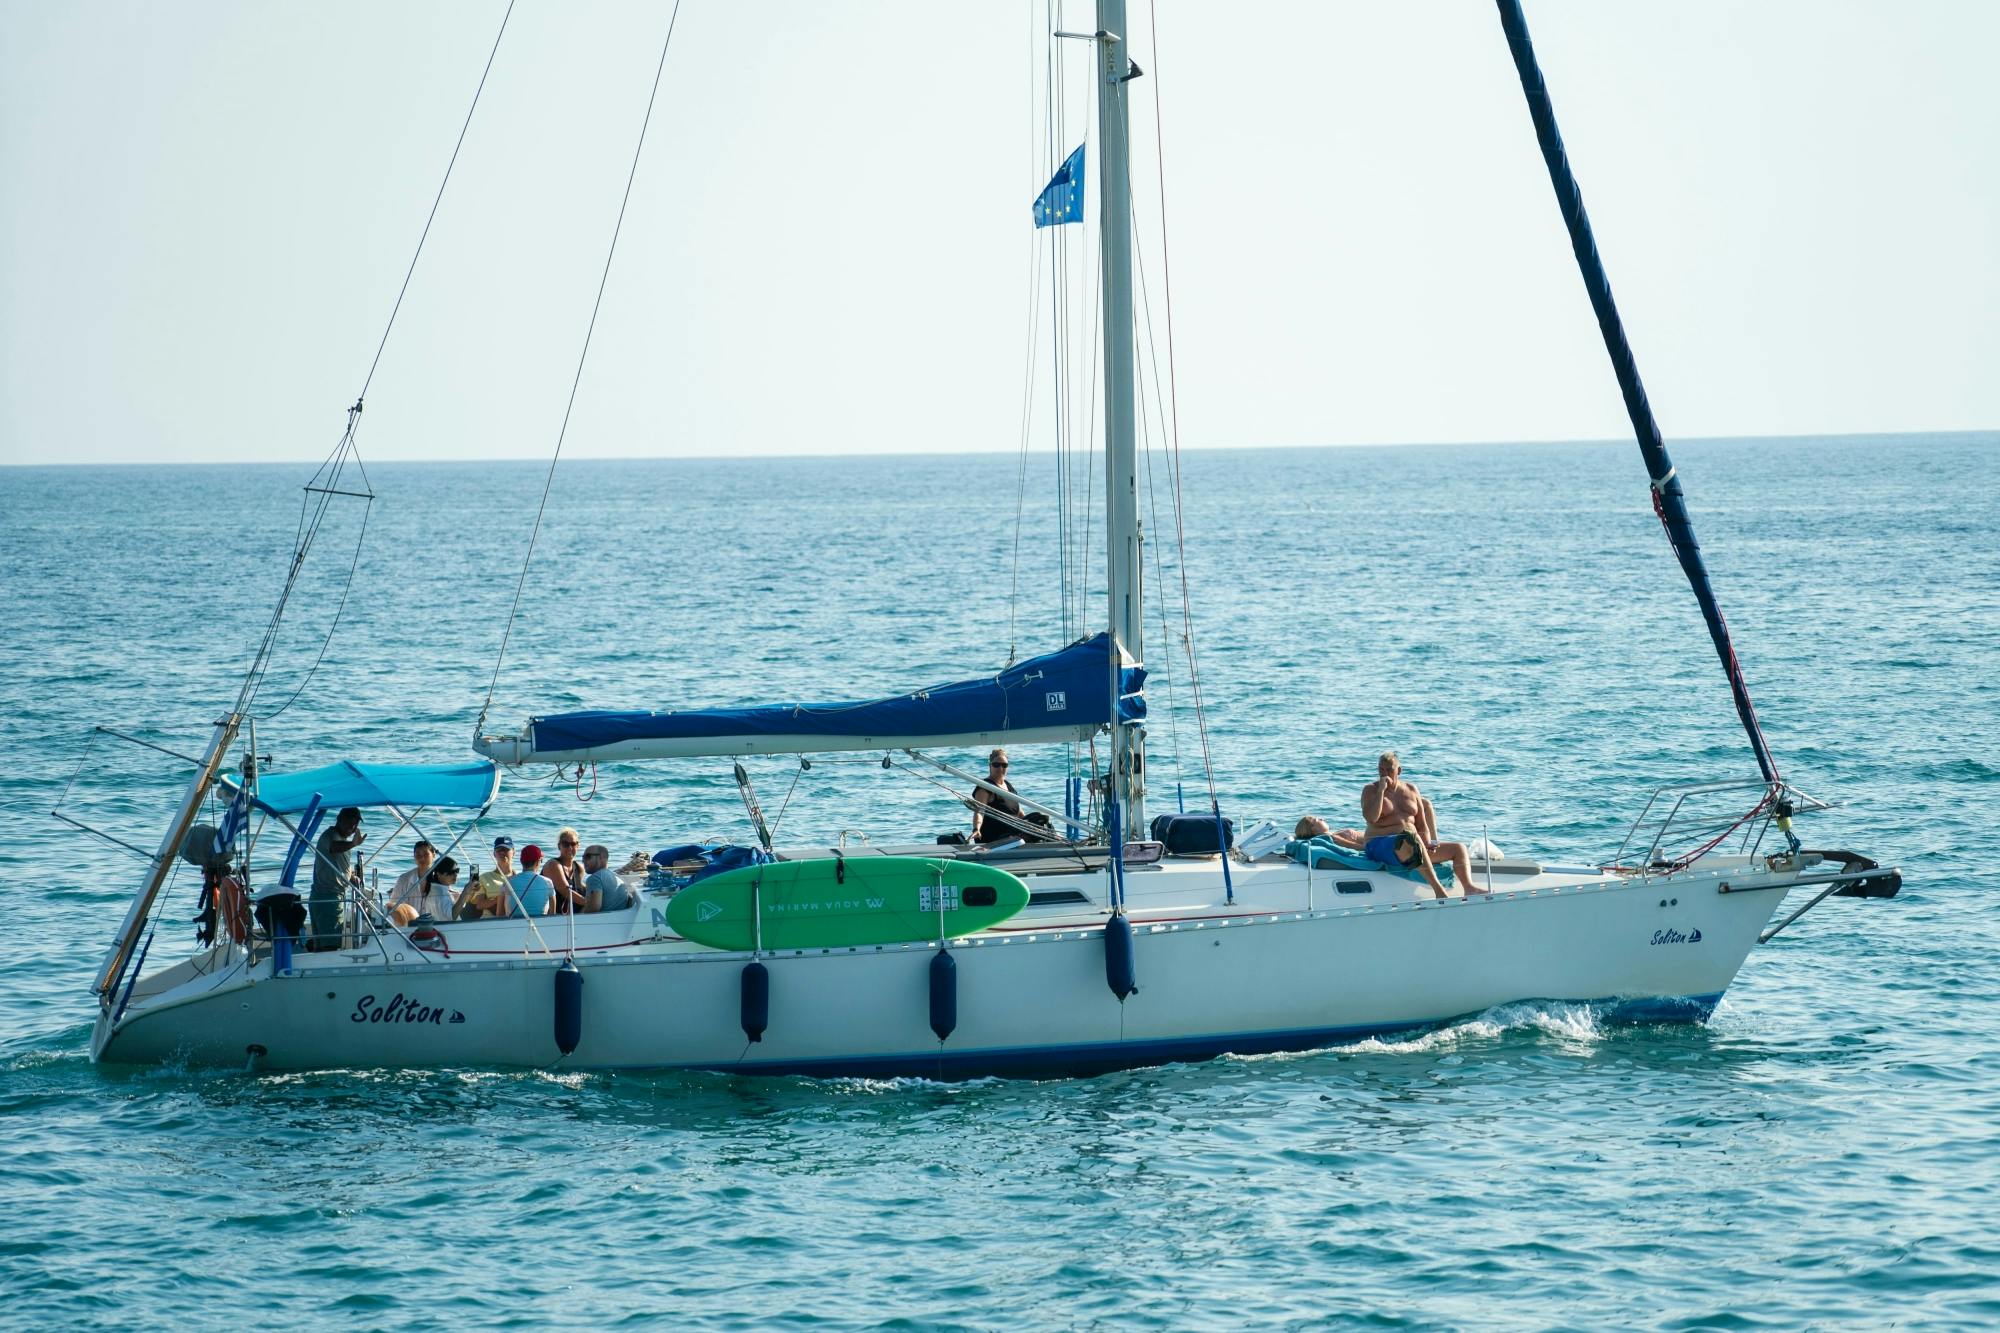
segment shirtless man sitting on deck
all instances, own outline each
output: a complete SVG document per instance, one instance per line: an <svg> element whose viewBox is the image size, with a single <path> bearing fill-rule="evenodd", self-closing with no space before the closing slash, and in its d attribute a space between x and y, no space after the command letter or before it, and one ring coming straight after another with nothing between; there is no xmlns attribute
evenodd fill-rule
<svg viewBox="0 0 2000 1333"><path fill-rule="evenodd" d="M1400 778L1400 761L1394 751L1385 751L1378 759L1378 780L1363 788L1361 797L1362 811L1367 824L1363 851L1373 859L1403 863L1393 845L1396 835L1407 832L1415 836L1424 873L1440 897L1446 896L1432 869L1434 860L1445 860L1452 866L1457 882L1467 896L1487 892L1473 883L1466 846L1455 842L1440 842L1437 838L1434 807L1413 784Z"/></svg>

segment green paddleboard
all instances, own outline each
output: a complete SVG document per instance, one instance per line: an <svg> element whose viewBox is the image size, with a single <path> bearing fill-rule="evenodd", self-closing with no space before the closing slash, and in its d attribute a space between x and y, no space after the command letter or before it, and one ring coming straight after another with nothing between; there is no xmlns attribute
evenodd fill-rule
<svg viewBox="0 0 2000 1333"><path fill-rule="evenodd" d="M1027 905L1030 890L1018 877L996 867L947 859L870 856L789 861L740 868L703 880L680 891L668 902L668 926L681 937L706 946L733 951L812 949L923 941L967 935L1005 921ZM761 942L756 931L753 911L762 912Z"/></svg>

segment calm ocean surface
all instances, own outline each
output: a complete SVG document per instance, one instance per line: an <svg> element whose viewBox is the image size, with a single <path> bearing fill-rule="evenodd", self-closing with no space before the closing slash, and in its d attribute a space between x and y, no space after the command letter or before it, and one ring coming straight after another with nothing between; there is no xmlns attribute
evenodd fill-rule
<svg viewBox="0 0 2000 1333"><path fill-rule="evenodd" d="M1752 959L1707 1027L1605 1028L1585 1009L1521 1004L1409 1039L1060 1082L931 1083L487 1072L290 1074L92 1068L87 986L141 867L47 817L86 758L65 808L137 843L156 842L181 774L165 757L87 734L96 722L190 749L229 700L281 579L308 467L1 469L0 866L13 908L0 1011L0 1326L23 1327L806 1325L821 1327L1993 1327L2000 1319L2000 886L1991 867L2000 810L2000 437L1678 443L1673 448L1772 748L1795 784L1850 804L1802 826L1809 845L1852 847L1904 866L1908 887L1894 902L1831 901ZM1694 606L1649 509L1642 469L1630 445L1364 449L1190 454L1188 560L1220 793L1233 814L1348 813L1379 749L1394 745L1450 830L1556 860L1608 858L1653 783L1754 773ZM874 694L969 674L1061 643L1052 459L1033 458L1015 599L1014 458L565 463L494 708L496 723L538 711ZM466 757L543 475L541 465L383 465L352 597L316 676L258 735L279 764ZM726 762L606 769L594 800L530 774L511 780L493 826L546 843L565 822L622 852L746 829ZM874 768L763 760L752 771L785 839L927 836L961 822L936 791ZM351 501L327 529L259 708L275 712L318 653L356 534ZM1155 808L1173 803L1175 732L1192 794L1200 779L1182 672L1152 683ZM1055 793L1052 759L1022 753L1021 786ZM190 943L170 927L156 960Z"/></svg>

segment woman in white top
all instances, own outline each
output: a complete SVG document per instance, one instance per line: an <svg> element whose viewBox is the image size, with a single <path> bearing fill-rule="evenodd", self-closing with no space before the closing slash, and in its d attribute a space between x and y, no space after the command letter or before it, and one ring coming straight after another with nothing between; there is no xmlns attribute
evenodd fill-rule
<svg viewBox="0 0 2000 1333"><path fill-rule="evenodd" d="M393 917L397 905L415 905L423 884L433 867L436 853L434 846L428 840L418 840L413 847L413 866L400 874L392 886L386 905Z"/></svg>
<svg viewBox="0 0 2000 1333"><path fill-rule="evenodd" d="M401 898L401 889L391 901L390 914L397 925L407 927L421 916L429 916L433 921L448 922L454 919L455 905L453 887L459 878L459 868L454 858L447 856L438 859L425 874L413 893Z"/></svg>

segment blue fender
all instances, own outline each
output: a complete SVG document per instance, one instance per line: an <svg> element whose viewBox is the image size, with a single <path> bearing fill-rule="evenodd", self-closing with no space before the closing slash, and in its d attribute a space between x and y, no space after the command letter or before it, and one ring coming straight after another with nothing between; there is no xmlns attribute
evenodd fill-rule
<svg viewBox="0 0 2000 1333"><path fill-rule="evenodd" d="M741 975L740 1021L743 1031L750 1042L760 1042L769 1022L769 972L765 965L753 960L743 968Z"/></svg>
<svg viewBox="0 0 2000 1333"><path fill-rule="evenodd" d="M947 1040L957 1025L957 967L950 951L941 948L933 957L929 966L929 1011L930 1027L940 1042Z"/></svg>
<svg viewBox="0 0 2000 1333"><path fill-rule="evenodd" d="M583 979L573 960L566 958L554 975L554 1038L559 1051L566 1056L572 1053L579 1043L581 1032Z"/></svg>
<svg viewBox="0 0 2000 1333"><path fill-rule="evenodd" d="M1108 920L1104 929L1105 969L1107 985L1121 1003L1130 995L1137 991L1133 933L1129 920L1124 913L1118 912Z"/></svg>

